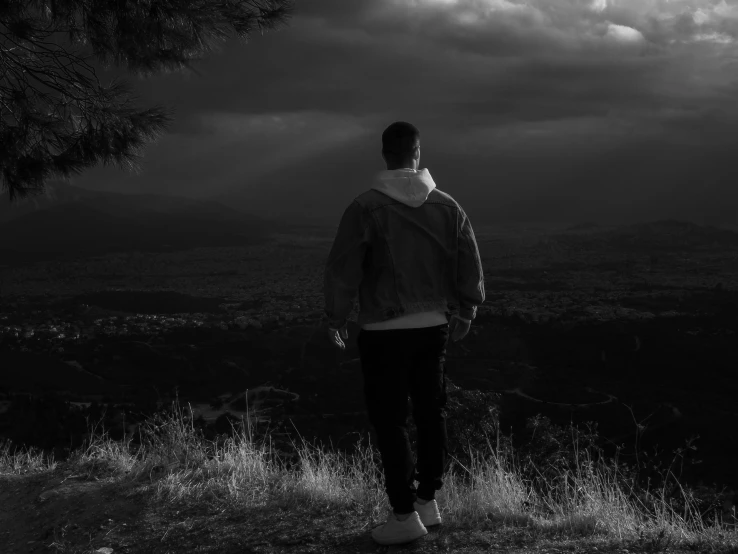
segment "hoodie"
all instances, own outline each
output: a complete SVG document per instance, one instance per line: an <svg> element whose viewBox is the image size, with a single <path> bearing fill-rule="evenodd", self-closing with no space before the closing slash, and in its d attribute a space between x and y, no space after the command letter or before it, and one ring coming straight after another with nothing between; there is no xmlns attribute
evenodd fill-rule
<svg viewBox="0 0 738 554"><path fill-rule="evenodd" d="M427 168L419 170L407 168L392 170L382 170L376 176L370 188L378 191L402 203L414 208L421 207L436 186ZM444 311L431 311L411 314L394 318L381 322L362 325L362 329L369 330L381 330L430 327L448 323L448 319Z"/></svg>

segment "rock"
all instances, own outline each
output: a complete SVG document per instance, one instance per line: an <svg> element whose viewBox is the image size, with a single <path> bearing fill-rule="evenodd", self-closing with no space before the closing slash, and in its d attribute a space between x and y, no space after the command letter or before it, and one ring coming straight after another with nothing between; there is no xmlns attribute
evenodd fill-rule
<svg viewBox="0 0 738 554"><path fill-rule="evenodd" d="M95 554L111 554L114 552L112 548L108 547L102 547L95 551L94 550Z"/></svg>

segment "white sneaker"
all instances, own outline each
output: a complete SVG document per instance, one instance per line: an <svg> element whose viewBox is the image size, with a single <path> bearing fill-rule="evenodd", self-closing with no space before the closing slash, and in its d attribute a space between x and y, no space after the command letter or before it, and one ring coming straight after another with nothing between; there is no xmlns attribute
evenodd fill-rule
<svg viewBox="0 0 738 554"><path fill-rule="evenodd" d="M404 521L400 522L391 510L386 523L374 529L371 534L373 539L379 544L384 545L393 545L409 543L420 538L428 533L416 512L414 512Z"/></svg>
<svg viewBox="0 0 738 554"><path fill-rule="evenodd" d="M421 505L418 502L414 502L413 507L419 515L421 521L425 527L441 524L442 522L439 509L435 499Z"/></svg>

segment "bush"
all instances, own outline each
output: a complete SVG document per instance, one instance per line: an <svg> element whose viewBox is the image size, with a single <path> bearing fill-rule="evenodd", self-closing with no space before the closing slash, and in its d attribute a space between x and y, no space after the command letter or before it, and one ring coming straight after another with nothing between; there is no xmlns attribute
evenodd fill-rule
<svg viewBox="0 0 738 554"><path fill-rule="evenodd" d="M520 444L516 447L517 455L523 479L531 484L532 488L539 494L546 496L552 493L558 478L563 475L576 475L586 462L596 463L601 460L600 438L598 434L596 422L584 422L585 430L571 424L565 428L551 422L549 418L539 414L528 419L526 423L525 433L519 438Z"/></svg>
<svg viewBox="0 0 738 554"><path fill-rule="evenodd" d="M447 391L446 421L448 441L449 465L454 459L469 469L471 462L470 449L479 454L484 454L485 459L490 452L490 445L503 451L509 442L507 438L498 433L499 421L499 394L474 390L463 390L451 384ZM409 436L412 448L417 453L417 427L410 417Z"/></svg>

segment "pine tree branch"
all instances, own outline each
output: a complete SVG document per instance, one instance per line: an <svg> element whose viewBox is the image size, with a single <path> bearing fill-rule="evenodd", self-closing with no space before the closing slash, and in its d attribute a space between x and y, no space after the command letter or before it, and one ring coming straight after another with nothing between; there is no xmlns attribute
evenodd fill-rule
<svg viewBox="0 0 738 554"><path fill-rule="evenodd" d="M114 163L125 169L139 171L138 161L145 146L159 139L173 119L173 112L160 106L143 110L131 108L131 90L125 82L114 81L107 87L102 86L89 59L95 57L106 66L113 63L141 76L148 76L159 72L186 69L197 73L191 64L229 38L232 32L240 39L247 40L252 30L273 30L287 22L293 11L292 0L0 0L0 181L12 200L42 189L47 178L60 176L67 178L99 163ZM85 56L53 41L58 34L66 37L71 47L86 47L92 54Z"/></svg>

